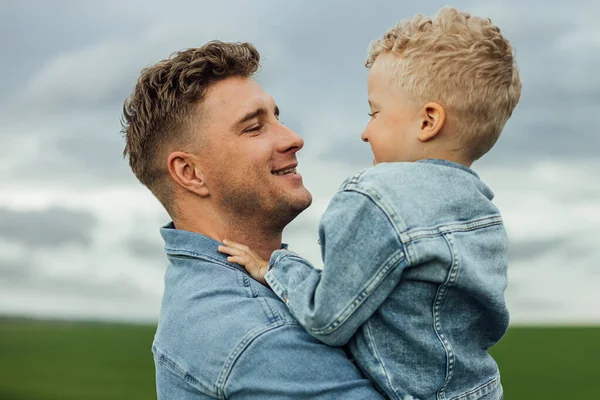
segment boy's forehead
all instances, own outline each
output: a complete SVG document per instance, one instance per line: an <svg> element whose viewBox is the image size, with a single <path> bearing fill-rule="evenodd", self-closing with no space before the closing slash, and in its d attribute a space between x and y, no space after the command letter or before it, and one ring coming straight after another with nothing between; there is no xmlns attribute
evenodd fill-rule
<svg viewBox="0 0 600 400"><path fill-rule="evenodd" d="M384 68L378 67L375 63L370 70L368 76L367 82L369 94L370 93L383 90L389 86L389 72ZM371 97L371 95L368 96Z"/></svg>
<svg viewBox="0 0 600 400"><path fill-rule="evenodd" d="M369 74L369 80L374 81L388 78L390 73L390 61L387 59L382 59L383 56L379 56L375 61L371 67Z"/></svg>
<svg viewBox="0 0 600 400"><path fill-rule="evenodd" d="M391 53L392 52L388 52L379 55L373 63L371 70L377 70L375 71L386 70L390 70L391 64L395 64L401 61L400 57Z"/></svg>

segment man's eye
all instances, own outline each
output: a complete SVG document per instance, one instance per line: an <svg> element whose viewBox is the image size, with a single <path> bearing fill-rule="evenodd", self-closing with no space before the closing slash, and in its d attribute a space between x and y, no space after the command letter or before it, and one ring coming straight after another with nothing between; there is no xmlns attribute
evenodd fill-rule
<svg viewBox="0 0 600 400"><path fill-rule="evenodd" d="M254 126L250 128L249 128L244 132L254 132L259 131L262 127L262 125L257 125L255 126Z"/></svg>

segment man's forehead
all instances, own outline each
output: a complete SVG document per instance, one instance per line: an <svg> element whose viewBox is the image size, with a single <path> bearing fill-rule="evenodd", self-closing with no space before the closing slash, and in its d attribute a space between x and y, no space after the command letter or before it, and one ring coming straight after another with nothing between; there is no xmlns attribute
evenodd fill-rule
<svg viewBox="0 0 600 400"><path fill-rule="evenodd" d="M235 114L239 116L255 110L260 108L264 108L268 110L271 110L275 108L275 104L274 100L270 95L263 91L263 94L250 97L243 99L239 102L239 106L236 110Z"/></svg>
<svg viewBox="0 0 600 400"><path fill-rule="evenodd" d="M233 120L237 117L255 109L261 107L274 108L274 100L269 94L265 92L257 82L250 78L242 78L234 77L216 83L208 90L205 98L201 105L204 113L209 114L218 115L222 117L226 115Z"/></svg>

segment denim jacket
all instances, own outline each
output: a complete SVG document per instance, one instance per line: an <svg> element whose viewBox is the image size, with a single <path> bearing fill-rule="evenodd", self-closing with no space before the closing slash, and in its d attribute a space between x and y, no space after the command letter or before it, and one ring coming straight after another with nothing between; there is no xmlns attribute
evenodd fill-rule
<svg viewBox="0 0 600 400"><path fill-rule="evenodd" d="M166 272L164 294L158 327L152 348L155 362L158 400L215 399L332 399L382 399L382 396L351 361L342 349L330 347L310 336L290 314L283 302L269 289L253 280L241 266L227 262L227 256L217 250L219 242L202 235L177 229L171 224L161 230L170 264Z"/></svg>
<svg viewBox="0 0 600 400"><path fill-rule="evenodd" d="M493 193L470 168L446 161L430 159L417 162L379 164L349 178L333 198L320 223L319 234L324 266L322 272L291 251L279 250L272 254L266 280L277 295L285 301L292 314L312 336L332 346L339 346L347 343L356 361L363 371L392 399L451 400L502 399L502 389L498 367L488 351L505 333L509 320L504 294L507 283L507 238L499 210L492 204Z"/></svg>

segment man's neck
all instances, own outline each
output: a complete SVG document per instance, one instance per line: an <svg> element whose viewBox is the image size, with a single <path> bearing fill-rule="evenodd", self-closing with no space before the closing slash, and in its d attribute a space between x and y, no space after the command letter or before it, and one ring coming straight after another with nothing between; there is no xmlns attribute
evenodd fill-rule
<svg viewBox="0 0 600 400"><path fill-rule="evenodd" d="M255 226L253 229L250 225L246 225L236 224L236 226L231 226L226 230L222 239L232 240L247 246L258 254L263 259L267 261L270 259L272 252L280 248L282 241L282 231L276 232Z"/></svg>
<svg viewBox="0 0 600 400"><path fill-rule="evenodd" d="M223 218L217 213L206 213L198 212L193 214L195 218L182 218L174 219L174 224L177 229L193 232L204 235L222 243L223 239L231 240L247 246L254 251L262 258L268 261L272 252L280 248L282 239L282 229L276 229L267 227L259 221L243 220L238 217L234 218Z"/></svg>

